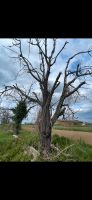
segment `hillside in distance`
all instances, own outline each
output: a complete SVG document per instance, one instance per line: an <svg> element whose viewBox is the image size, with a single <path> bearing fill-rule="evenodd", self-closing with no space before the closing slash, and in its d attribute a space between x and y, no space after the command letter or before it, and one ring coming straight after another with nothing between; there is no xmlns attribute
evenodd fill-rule
<svg viewBox="0 0 92 200"><path fill-rule="evenodd" d="M67 127L72 126L79 126L92 125L92 123L83 122L78 120L59 120L61 119L57 120L57 123L56 121L55 125L59 125Z"/></svg>

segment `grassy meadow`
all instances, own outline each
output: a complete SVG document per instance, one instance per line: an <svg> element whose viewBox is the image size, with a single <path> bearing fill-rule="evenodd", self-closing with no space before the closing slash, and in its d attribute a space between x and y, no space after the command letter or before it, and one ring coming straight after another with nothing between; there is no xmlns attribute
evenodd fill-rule
<svg viewBox="0 0 92 200"><path fill-rule="evenodd" d="M32 146L37 150L39 150L39 137L37 133L28 131L23 129L22 127L22 131L21 129L18 139L14 138L13 136L13 132L7 129L9 128L1 126L0 127L0 161L6 161L4 162L13 161L23 161L25 162L32 161L33 158L32 155L25 155L25 151L28 146ZM62 137L56 136L58 135L53 135L52 138L52 143L55 147L59 149L59 153L57 154L55 150L52 150L49 161L62 161L67 162L71 161L75 162L82 161L92 161L92 145L85 144L84 142L80 140L78 141L73 141L73 140ZM38 161L40 162L45 160L40 156L39 155L36 161ZM66 147L70 146L71 145L70 149Z"/></svg>

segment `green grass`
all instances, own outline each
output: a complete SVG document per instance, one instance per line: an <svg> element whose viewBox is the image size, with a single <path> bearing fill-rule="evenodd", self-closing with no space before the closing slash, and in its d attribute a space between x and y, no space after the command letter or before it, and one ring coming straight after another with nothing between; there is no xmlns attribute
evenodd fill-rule
<svg viewBox="0 0 92 200"><path fill-rule="evenodd" d="M19 139L17 140L13 138L12 133L13 132L5 131L4 127L0 127L0 161L6 161L4 162L11 161L23 161L25 162L30 161L32 160L32 156L25 155L24 152L24 151L29 145L34 147L34 148L38 150L39 146L39 138L37 134L35 133L30 132L22 130L19 135ZM92 161L92 145L85 144L82 140L78 141L75 141L67 138L56 136L58 135L53 135L52 138L52 144L54 144L54 146L59 147L60 153L57 157L57 153L54 151L52 151L51 156L51 161L62 161L66 162L71 161L77 162L75 161ZM72 146L68 149L63 152L63 155L61 152L64 149L68 146L72 145L70 144L74 144L74 146ZM44 161L42 157L41 156L36 160L39 161Z"/></svg>
<svg viewBox="0 0 92 200"><path fill-rule="evenodd" d="M31 161L32 157L30 156L28 156L24 154L24 150L25 150L27 146L31 145L35 148L38 148L39 139L37 134L31 133L25 131L21 131L19 137L19 139L17 140L14 138L13 137L11 132L9 133L10 132L4 133L6 132L2 130L2 127L0 127L0 161L7 161L5 162L10 161Z"/></svg>
<svg viewBox="0 0 92 200"><path fill-rule="evenodd" d="M92 161L92 145L85 144L82 140L76 141L78 142L68 139L69 138L60 137L56 135L55 136L54 134L53 139L52 141L54 145L58 147L58 148L62 150L68 146L72 144L74 144L74 146L73 146L69 149L68 149L65 151L66 155L68 154L69 155L71 156L67 156L61 154L54 160L59 161L78 161L76 162L81 161Z"/></svg>
<svg viewBox="0 0 92 200"><path fill-rule="evenodd" d="M84 127L79 126L65 127L60 125L56 125L55 124L54 129L63 130L76 131L88 132L92 132L92 126L84 126L86 127L82 126Z"/></svg>

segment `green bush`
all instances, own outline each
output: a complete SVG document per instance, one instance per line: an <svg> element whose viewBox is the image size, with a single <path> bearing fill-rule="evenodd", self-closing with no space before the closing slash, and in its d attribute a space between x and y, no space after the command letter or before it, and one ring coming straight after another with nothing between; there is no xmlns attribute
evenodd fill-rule
<svg viewBox="0 0 92 200"><path fill-rule="evenodd" d="M15 128L16 134L18 134L20 129L21 129L21 125L22 121L27 115L28 112L27 109L26 101L24 100L20 100L22 101L19 101L16 107L12 109L11 109L14 115L12 118L15 124Z"/></svg>

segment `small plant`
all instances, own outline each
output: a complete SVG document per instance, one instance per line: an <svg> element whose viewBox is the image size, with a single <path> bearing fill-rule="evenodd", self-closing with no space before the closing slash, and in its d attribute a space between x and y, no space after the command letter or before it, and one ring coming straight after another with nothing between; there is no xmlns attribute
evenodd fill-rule
<svg viewBox="0 0 92 200"><path fill-rule="evenodd" d="M14 116L12 118L15 124L15 133L18 134L20 129L21 129L21 123L23 119L27 116L27 108L26 101L24 100L20 100L22 101L19 101L16 107L12 109Z"/></svg>

